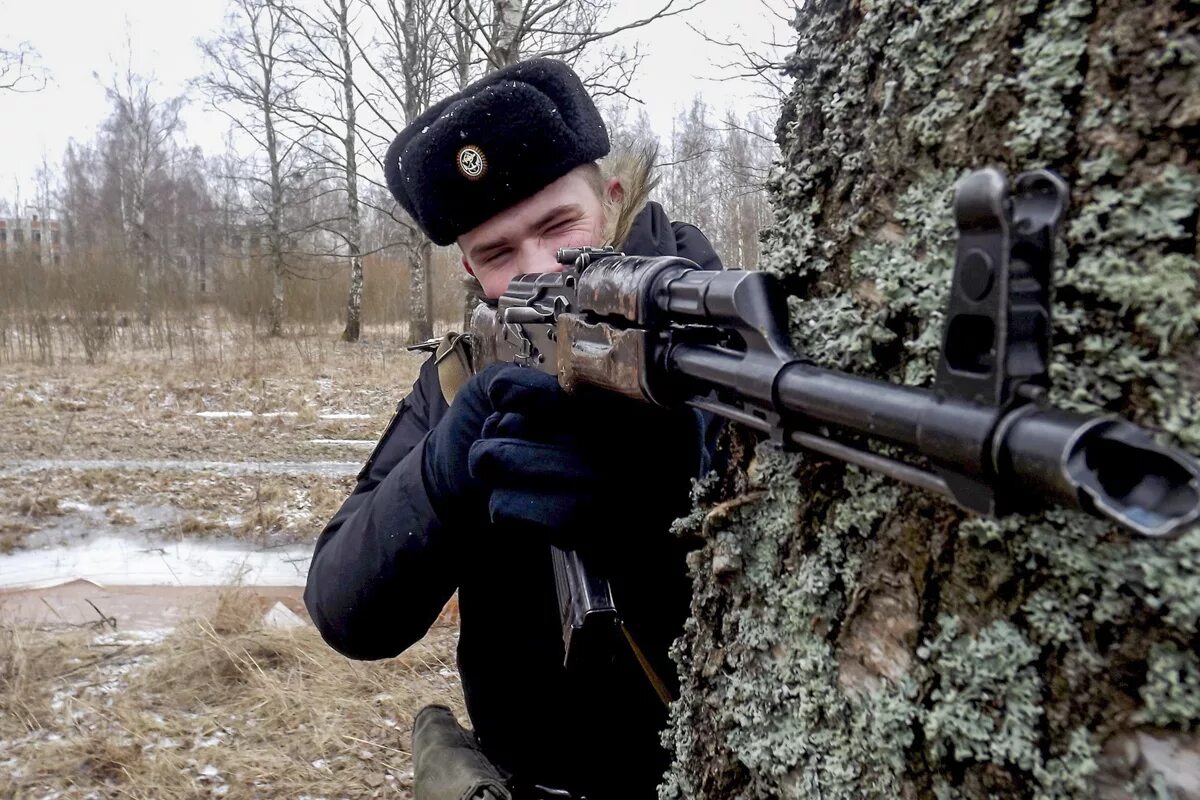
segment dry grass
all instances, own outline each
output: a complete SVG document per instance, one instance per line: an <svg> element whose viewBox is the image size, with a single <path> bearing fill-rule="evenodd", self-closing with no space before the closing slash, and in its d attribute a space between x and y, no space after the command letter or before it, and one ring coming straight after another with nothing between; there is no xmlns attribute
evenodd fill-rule
<svg viewBox="0 0 1200 800"><path fill-rule="evenodd" d="M262 627L263 605L251 591L227 590L209 614L177 628L162 641L142 641L105 630L29 630L4 625L0 608L0 798L262 798L407 796L411 777L408 750L412 716L426 703L441 702L463 710L453 656L456 627L438 627L401 657L384 662L351 662L328 648L310 626L281 630ZM115 326L98 362L78 349L73 333L44 328L51 346L26 359L27 348L0 353L0 464L22 460L168 460L214 462L364 460L369 450L310 443L311 439L375 439L415 377L422 357L404 352L399 333L366 329L361 345L338 343L336 326L281 340L266 340L250 327L223 323L203 329L194 316L171 350L169 330L153 332ZM66 469L54 464L50 470L0 472L0 553L19 547L24 536L41 529L140 527L166 538L238 533L264 542L312 540L351 490L352 476L226 473L218 469L107 467ZM200 417L201 411L249 411L251 417ZM338 411L365 414L365 419L327 418Z"/></svg>
<svg viewBox="0 0 1200 800"><path fill-rule="evenodd" d="M6 554L12 552L20 547L25 537L36 530L34 526L21 519L8 519L0 518L0 554Z"/></svg>
<svg viewBox="0 0 1200 800"><path fill-rule="evenodd" d="M60 498L54 495L37 492L23 494L17 499L14 505L16 511L25 516L34 518L52 516L59 516L63 514L60 504Z"/></svg>
<svg viewBox="0 0 1200 800"><path fill-rule="evenodd" d="M0 445L10 458L35 459L165 458L260 461L329 459L329 451L308 441L312 439L374 438L416 376L422 357L404 351L401 340L394 340L358 345L325 343L325 354L308 361L279 342L269 342L243 354L193 365L183 360L162 362L135 352L97 367L75 362L50 366L23 364L6 366L0 379ZM365 415L362 419L329 419L321 416L345 410ZM199 416L213 411L250 413L256 416Z"/></svg>
<svg viewBox="0 0 1200 800"><path fill-rule="evenodd" d="M440 627L400 657L382 662L350 662L329 649L310 626L281 630L261 626L262 607L251 593L235 589L224 593L211 614L182 627L159 643L126 642L88 632L43 632L0 627L0 797L47 796L163 799L215 796L259 798L408 796L411 775L408 751L412 717L431 701L449 704L462 715L461 696L453 664L454 628Z"/></svg>
<svg viewBox="0 0 1200 800"><path fill-rule="evenodd" d="M234 536L256 541L268 536L272 543L312 540L353 488L353 476L222 474L216 471L103 469L43 471L0 475L0 549L8 531L15 542L25 534L50 526L71 525L72 507L91 506L101 510L110 526L136 531L148 524L138 516L140 508L171 509L166 520L152 528L155 535L169 540L215 536ZM40 488L36 496L26 489L32 480ZM366 459L366 452L357 452L354 457Z"/></svg>

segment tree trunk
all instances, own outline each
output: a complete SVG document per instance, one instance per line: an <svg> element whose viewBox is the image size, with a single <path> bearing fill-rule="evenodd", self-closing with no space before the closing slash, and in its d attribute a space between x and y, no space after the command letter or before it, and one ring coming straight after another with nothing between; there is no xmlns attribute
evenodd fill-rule
<svg viewBox="0 0 1200 800"><path fill-rule="evenodd" d="M432 328L429 310L432 306L430 265L432 254L432 242L414 224L410 226L409 248L410 292L409 343L418 343L432 338ZM412 0L405 0L402 33L405 42L406 56L411 61L404 72L406 84L405 103L405 118L407 123L412 123L426 108L430 99L427 94L427 83L421 79L423 73L417 67L428 43L422 42L420 33L422 9Z"/></svg>
<svg viewBox="0 0 1200 800"><path fill-rule="evenodd" d="M808 453L782 454L764 445L724 476L701 485L707 516L693 527L705 542L694 556L693 622L676 648L685 692L673 708L670 740L676 755L661 796L695 798L1090 798L1200 796L1200 529L1169 542L1139 541L1110 524L1071 511L997 521L978 519L922 493ZM1072 198L1058 270L1052 401L1071 408L1120 412L1200 452L1197 198L1200 193L1200 77L1194 7L1178 2L1047 0L1003 4L995 0L817 0L796 16L798 47L789 65L795 81L777 129L784 168L771 187L777 215L764 248L762 265L787 279L797 347L818 363L902 383L931 385L955 245L950 192L967 170L1001 164L1012 174L1040 167L1054 168L1072 184Z"/></svg>
<svg viewBox="0 0 1200 800"><path fill-rule="evenodd" d="M284 301L284 275L282 259L277 252L272 254L272 297L269 318L269 335L273 337L281 337L283 333Z"/></svg>
<svg viewBox="0 0 1200 800"><path fill-rule="evenodd" d="M416 241L409 249L410 277L410 315L409 343L417 343L431 339L433 335L431 321L429 317L429 303L427 299L429 288L428 283L432 253L432 242L421 233L414 230Z"/></svg>
<svg viewBox="0 0 1200 800"><path fill-rule="evenodd" d="M493 0L493 14L492 51L488 54L489 62L489 71L514 64L521 59L520 48L522 36L522 25L524 10L524 0Z"/></svg>
<svg viewBox="0 0 1200 800"><path fill-rule="evenodd" d="M348 244L351 272L346 323L342 336L343 341L357 342L360 336L363 283L363 268L361 252L361 229L359 199L357 181L356 144L356 108L354 94L353 59L350 48L348 0L341 0L338 10L338 34L343 66L343 88L346 118L346 131L344 141L348 220Z"/></svg>
<svg viewBox="0 0 1200 800"><path fill-rule="evenodd" d="M268 214L268 245L273 284L271 304L269 311L269 335L273 337L283 336L284 296L283 216L284 212L283 179L273 115L270 102L270 80L265 83L263 107L264 127L270 173L271 204Z"/></svg>

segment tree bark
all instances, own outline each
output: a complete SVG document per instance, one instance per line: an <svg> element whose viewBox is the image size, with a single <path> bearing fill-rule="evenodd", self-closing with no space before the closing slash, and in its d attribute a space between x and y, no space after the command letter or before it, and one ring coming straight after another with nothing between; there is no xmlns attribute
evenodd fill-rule
<svg viewBox="0 0 1200 800"><path fill-rule="evenodd" d="M431 274L432 243L415 224L410 227L409 245L410 291L409 342L416 343L432 338L430 311L432 305ZM417 66L425 64L425 53L429 43L421 41L421 10L415 0L405 0L402 32L408 64L404 72L406 84L405 103L405 121L410 124L423 112L430 101L425 73Z"/></svg>
<svg viewBox="0 0 1200 800"><path fill-rule="evenodd" d="M269 313L269 336L278 337L283 335L284 303L284 285L283 198L281 166L279 162L277 140L271 111L268 107L264 112L265 127L268 156L270 162L271 204L268 214L268 238L269 260L272 276L272 295Z"/></svg>
<svg viewBox="0 0 1200 800"><path fill-rule="evenodd" d="M344 141L348 223L347 240L351 270L346 323L342 336L343 341L358 342L361 330L361 309L363 289L363 266L361 252L362 233L357 175L357 138L355 89L353 71L353 59L350 48L349 11L348 0L341 0L338 9L338 36L343 65L342 75L345 110L345 136Z"/></svg>
<svg viewBox="0 0 1200 800"><path fill-rule="evenodd" d="M429 310L430 306L429 278L431 274L432 242L419 231L414 230L414 241L409 248L410 278L410 289L409 338L410 344L430 340L433 336Z"/></svg>
<svg viewBox="0 0 1200 800"><path fill-rule="evenodd" d="M1090 798L1200 796L1200 529L1172 541L1141 541L1105 522L1068 511L996 521L975 518L938 499L808 453L783 454L763 444L699 487L700 506L689 527L704 543L693 556L693 619L676 648L684 690L667 733L676 758L660 791L663 798ZM771 186L776 212L761 265L787 281L796 347L818 363L901 383L931 385L955 246L951 189L968 170L994 163L1016 173L1048 166L1067 178L1073 190L1057 277L1052 402L1087 411L1111 410L1163 431L1172 443L1200 452L1197 198L1200 194L1200 74L1193 8L1183 1L1049 0L1004 3L993 0L816 0L794 18L799 41L789 69L795 81L777 128L784 164Z"/></svg>
<svg viewBox="0 0 1200 800"><path fill-rule="evenodd" d="M488 54L489 71L514 64L521 59L522 22L524 14L524 0L493 0L493 13L492 20L494 28L492 35L493 50Z"/></svg>

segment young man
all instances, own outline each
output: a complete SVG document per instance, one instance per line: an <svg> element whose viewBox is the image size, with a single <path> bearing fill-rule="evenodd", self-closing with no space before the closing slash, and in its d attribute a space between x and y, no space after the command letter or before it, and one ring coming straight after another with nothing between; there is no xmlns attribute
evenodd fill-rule
<svg viewBox="0 0 1200 800"><path fill-rule="evenodd" d="M691 411L667 412L620 398L566 395L548 375L515 366L493 367L471 378L447 404L431 357L392 420L349 497L318 538L305 593L306 606L328 644L351 658L374 659L395 656L422 637L457 588L461 622L458 664L475 737L486 756L504 772L515 797L652 798L669 758L658 739L668 713L652 673L677 692L668 650L686 618L690 593L684 544L669 536L669 523L688 510L690 481L704 471L708 453L702 419ZM437 245L459 244L465 269L478 279L486 297L496 299L515 275L559 270L557 248L611 243L629 255L680 255L710 269L722 268L709 243L694 226L670 222L659 205L645 201L650 187L648 158L624 175L603 179L596 162L610 150L605 125L576 75L561 62L541 59L504 68L434 106L396 137L386 157L387 183L398 201ZM610 580L620 615L650 669L640 664L631 647L621 647L578 672L566 673L549 544L581 549Z"/></svg>

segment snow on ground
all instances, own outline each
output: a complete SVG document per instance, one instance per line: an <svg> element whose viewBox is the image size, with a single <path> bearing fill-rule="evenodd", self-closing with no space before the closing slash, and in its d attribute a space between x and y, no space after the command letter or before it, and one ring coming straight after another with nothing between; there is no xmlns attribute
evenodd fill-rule
<svg viewBox="0 0 1200 800"><path fill-rule="evenodd" d="M376 440L356 439L341 439L319 438L315 438L306 440L311 444L336 445L362 447L372 447L376 444Z"/></svg>
<svg viewBox="0 0 1200 800"><path fill-rule="evenodd" d="M78 580L117 585L210 586L237 584L264 586L303 586L313 546L307 544L263 550L232 540L197 539L167 542L157 542L140 537L106 535L42 548L21 550L0 557L0 589L42 588Z"/></svg>
<svg viewBox="0 0 1200 800"><path fill-rule="evenodd" d="M239 474L271 474L336 476L356 474L362 466L361 462L338 461L307 461L303 462L277 461L244 462L164 459L39 459L35 460L0 462L0 475L50 470L154 470L211 471L226 475Z"/></svg>
<svg viewBox="0 0 1200 800"><path fill-rule="evenodd" d="M194 412L197 417L214 419L264 417L268 418L281 417L293 417L298 416L298 412L290 411L254 412L247 410L209 410ZM363 413L345 412L325 412L317 415L320 420L365 420L372 419L372 415Z"/></svg>

